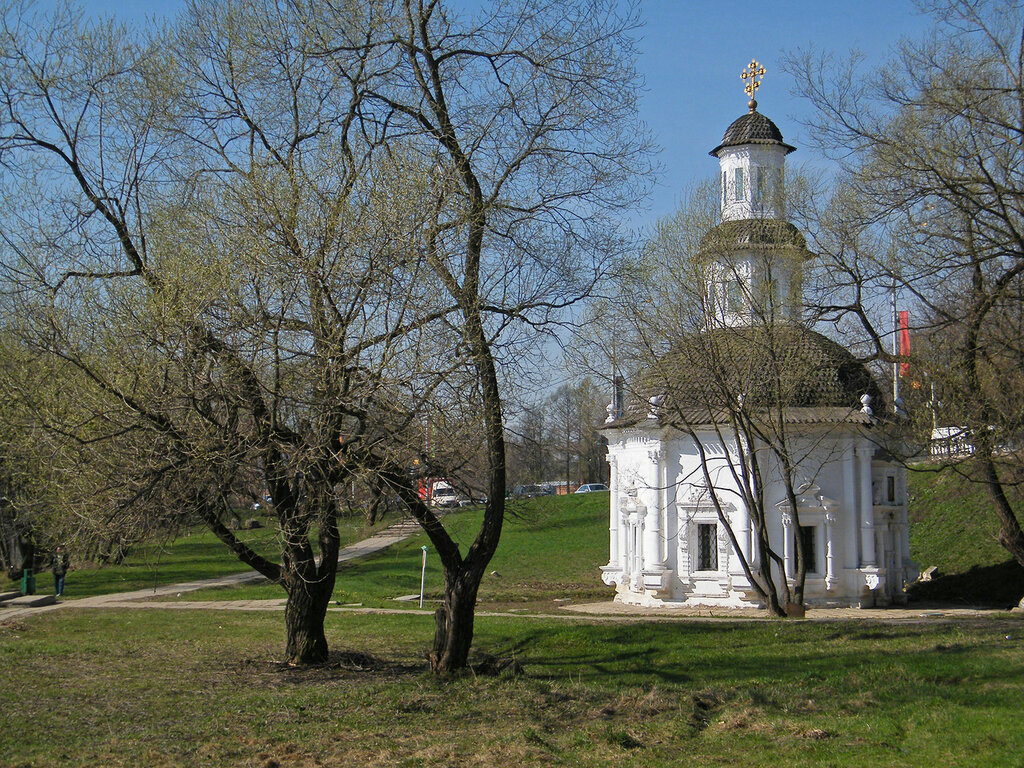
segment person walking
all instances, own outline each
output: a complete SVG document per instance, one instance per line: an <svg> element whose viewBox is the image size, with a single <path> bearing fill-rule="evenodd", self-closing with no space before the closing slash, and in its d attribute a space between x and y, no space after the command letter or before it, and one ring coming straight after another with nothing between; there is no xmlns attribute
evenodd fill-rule
<svg viewBox="0 0 1024 768"><path fill-rule="evenodd" d="M64 588L65 578L69 565L69 558L62 546L57 546L51 561L51 566L54 578L54 585L56 597L62 596Z"/></svg>

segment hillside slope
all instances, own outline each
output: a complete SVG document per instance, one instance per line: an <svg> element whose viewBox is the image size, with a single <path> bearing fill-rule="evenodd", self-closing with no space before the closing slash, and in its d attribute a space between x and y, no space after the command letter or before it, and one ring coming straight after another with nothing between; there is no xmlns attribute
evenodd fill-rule
<svg viewBox="0 0 1024 768"><path fill-rule="evenodd" d="M1016 604L1024 593L1024 571L997 542L998 522L985 489L949 471L939 472L925 470L910 472L908 478L911 556L923 571L930 566L937 566L939 576L932 581L915 584L909 589L913 599L950 601L967 604L1006 607Z"/></svg>

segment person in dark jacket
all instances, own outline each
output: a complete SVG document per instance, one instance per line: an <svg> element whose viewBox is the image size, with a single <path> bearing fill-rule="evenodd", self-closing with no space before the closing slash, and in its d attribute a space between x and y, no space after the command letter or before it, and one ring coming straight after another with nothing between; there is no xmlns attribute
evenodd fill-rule
<svg viewBox="0 0 1024 768"><path fill-rule="evenodd" d="M58 597L62 595L64 588L65 578L69 565L69 558L66 552L62 546L57 546L51 561L51 566L54 578L55 593Z"/></svg>

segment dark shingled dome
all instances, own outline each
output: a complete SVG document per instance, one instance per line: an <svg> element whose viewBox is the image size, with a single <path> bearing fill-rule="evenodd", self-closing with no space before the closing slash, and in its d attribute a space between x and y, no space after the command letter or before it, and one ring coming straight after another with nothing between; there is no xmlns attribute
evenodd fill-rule
<svg viewBox="0 0 1024 768"><path fill-rule="evenodd" d="M763 145L779 145L786 149L786 154L795 151L795 147L785 143L780 130L771 120L755 110L748 113L735 120L726 130L720 145L709 152L713 156L717 156L718 152L726 147L754 144Z"/></svg>
<svg viewBox="0 0 1024 768"><path fill-rule="evenodd" d="M799 408L839 408L860 410L862 394L870 394L872 411L880 415L885 412L885 402L880 388L865 366L840 344L797 323L785 323L771 328L760 326L717 329L692 336L678 344L643 376L645 395L665 395L666 416L671 419L671 408L688 409L715 408L742 394L747 406Z"/></svg>

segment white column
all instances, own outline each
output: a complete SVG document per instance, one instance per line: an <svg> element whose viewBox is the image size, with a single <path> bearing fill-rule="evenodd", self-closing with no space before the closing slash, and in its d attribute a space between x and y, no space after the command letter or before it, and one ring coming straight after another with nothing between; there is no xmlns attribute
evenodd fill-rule
<svg viewBox="0 0 1024 768"><path fill-rule="evenodd" d="M643 500L646 507L646 515L644 521L643 567L645 571L656 570L663 567L661 556L661 512L659 508L660 494L658 483L661 451L653 450L648 453L652 466L647 470L648 486L643 492Z"/></svg>
<svg viewBox="0 0 1024 768"><path fill-rule="evenodd" d="M721 536L725 544L725 549L728 555L727 562L731 586L738 589L745 589L749 587L749 581L743 569L743 560L753 569L753 565L750 561L750 549L751 527L748 510L742 498L738 498L731 510L726 509L726 514L735 535L737 546L735 550L727 535L723 532Z"/></svg>
<svg viewBox="0 0 1024 768"><path fill-rule="evenodd" d="M825 539L825 582L826 590L831 590L835 582L834 549L833 541L835 526L835 518L832 510L826 510L823 520L824 524L823 526Z"/></svg>
<svg viewBox="0 0 1024 768"><path fill-rule="evenodd" d="M610 488L610 494L609 561L608 565L613 568L621 566L620 555L620 530L622 526L619 492L618 464L616 455L609 454L606 458L610 467L609 482Z"/></svg>
<svg viewBox="0 0 1024 768"><path fill-rule="evenodd" d="M859 508L861 540L861 566L866 567L873 567L877 565L874 520L874 506L872 486L872 472L871 463L874 450L872 446L858 446L856 450L859 493Z"/></svg>
<svg viewBox="0 0 1024 768"><path fill-rule="evenodd" d="M858 567L860 562L859 545L859 508L857 502L856 465L857 459L852 444L848 444L848 450L842 461L843 493L842 502L842 524L844 544L844 550L842 554L844 560L843 567L853 569Z"/></svg>
<svg viewBox="0 0 1024 768"><path fill-rule="evenodd" d="M792 563L793 551L793 535L791 531L792 521L791 515L788 511L784 511L781 516L783 543L783 556L784 570L787 580L792 578L793 572Z"/></svg>
<svg viewBox="0 0 1024 768"><path fill-rule="evenodd" d="M898 589L902 587L903 571L903 555L901 523L898 517L889 524L893 550L893 558L895 573L889 575L890 580L895 578L894 587Z"/></svg>
<svg viewBox="0 0 1024 768"><path fill-rule="evenodd" d="M736 503L736 507L732 522L741 554L744 560L751 565L750 555L751 549L751 533L752 529L751 525L749 512L743 500L739 499Z"/></svg>
<svg viewBox="0 0 1024 768"><path fill-rule="evenodd" d="M631 535L627 519L630 509L630 505L628 499L625 509L622 508L622 504L623 494L620 493L620 509L619 513L620 517L620 525L618 531L619 551L622 567L624 571L629 571L631 567L627 553L634 551L629 542Z"/></svg>

